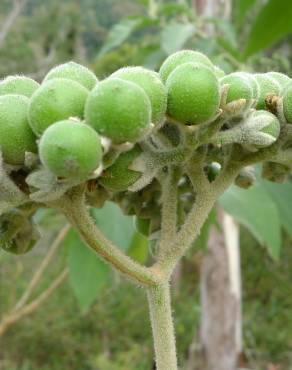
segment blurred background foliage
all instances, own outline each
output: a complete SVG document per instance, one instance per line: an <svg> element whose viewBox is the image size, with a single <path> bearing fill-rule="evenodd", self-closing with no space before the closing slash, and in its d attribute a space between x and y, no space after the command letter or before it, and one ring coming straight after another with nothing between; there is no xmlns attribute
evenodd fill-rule
<svg viewBox="0 0 292 370"><path fill-rule="evenodd" d="M183 48L197 49L204 52L227 73L238 69L252 71L280 71L292 76L292 11L291 0L227 0L229 8L214 0L225 10L216 17L201 15L198 10L200 1L174 0L51 0L0 0L0 77L12 74L27 74L40 82L52 66L72 59L91 67L101 79L124 65L143 65L149 68L158 69L162 61L170 54ZM1 337L0 370L59 370L63 369L102 370L151 370L153 356L149 321L143 292L127 283L111 270L84 246L76 234L70 230L32 297L46 290L54 278L68 265L69 277L37 311L17 322ZM241 241L243 282L244 338L247 363L254 370L292 370L292 184L276 185L262 180L246 192L234 186L221 199L222 206L242 224ZM200 309L198 284L200 261L208 239L207 223L195 248L182 260L182 272L174 280L174 308L181 365L187 370L190 346L198 341ZM35 216L43 235L38 247L29 255L17 259L1 252L0 312L3 316L13 307L27 286L33 273L45 257L54 238L65 220L51 211L41 211ZM153 251L147 240L135 231L132 218L123 216L120 209L108 202L105 207L91 212L104 233L135 259L145 263L151 261Z"/></svg>

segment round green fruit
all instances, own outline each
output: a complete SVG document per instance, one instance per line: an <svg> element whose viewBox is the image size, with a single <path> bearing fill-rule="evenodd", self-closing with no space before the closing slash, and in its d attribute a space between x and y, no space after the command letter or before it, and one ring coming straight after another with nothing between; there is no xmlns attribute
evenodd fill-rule
<svg viewBox="0 0 292 370"><path fill-rule="evenodd" d="M14 94L21 95L28 97L32 97L30 96L38 89L40 85L37 82L30 78L23 76L9 76L0 82L0 95Z"/></svg>
<svg viewBox="0 0 292 370"><path fill-rule="evenodd" d="M283 93L283 105L284 115L288 123L292 123L292 82L290 82L286 87Z"/></svg>
<svg viewBox="0 0 292 370"><path fill-rule="evenodd" d="M0 228L1 232L0 237L0 247L4 250L9 253L20 255L29 252L35 245L39 237L39 234L36 229L31 219L21 213L21 211L17 209L12 209L12 210L0 216Z"/></svg>
<svg viewBox="0 0 292 370"><path fill-rule="evenodd" d="M97 84L98 80L94 73L84 66L71 61L60 65L56 67L49 71L44 80L44 82L56 78L64 78L68 79L73 80L79 83L89 90L91 90Z"/></svg>
<svg viewBox="0 0 292 370"><path fill-rule="evenodd" d="M20 255L28 253L36 245L36 241L34 240L30 240L25 243L24 243L22 239L21 234L18 234L15 238L5 243L1 244L1 248L6 252L16 255Z"/></svg>
<svg viewBox="0 0 292 370"><path fill-rule="evenodd" d="M220 172L221 167L219 163L215 162L213 162L205 168L206 173L209 181L212 182L216 179Z"/></svg>
<svg viewBox="0 0 292 370"><path fill-rule="evenodd" d="M127 67L119 70L110 76L112 77L121 78L121 79L130 81L140 86L146 93L150 100L152 111L152 121L154 124L158 124L162 122L164 118L166 110L167 102L167 94L166 89L161 80L158 73L154 72L142 67Z"/></svg>
<svg viewBox="0 0 292 370"><path fill-rule="evenodd" d="M167 82L166 81L171 73L172 72L179 66L186 63L190 62L195 63L200 63L212 69L215 68L213 64L207 56L200 52L191 50L183 50L175 53L169 56L164 62L161 67L159 71L159 73L163 82Z"/></svg>
<svg viewBox="0 0 292 370"><path fill-rule="evenodd" d="M62 178L83 180L88 178L101 163L102 155L102 149L100 139L97 133L90 127L83 123L72 120L63 120L52 125L46 130L41 138L39 146L39 152L41 161L45 167L58 177Z"/></svg>
<svg viewBox="0 0 292 370"><path fill-rule="evenodd" d="M185 124L199 124L207 121L213 117L218 111L220 103L220 88L218 80L212 71L207 67L198 63L185 63L175 69L170 75L167 81L166 85L168 92L168 104L167 111L169 116Z"/></svg>
<svg viewBox="0 0 292 370"><path fill-rule="evenodd" d="M20 165L24 164L25 156L25 152L37 152L36 138L28 123L27 115L29 104L29 99L20 95L4 95L0 97L0 149L2 153L4 161L8 164L15 165Z"/></svg>
<svg viewBox="0 0 292 370"><path fill-rule="evenodd" d="M286 75L282 73L276 72L268 72L267 75L271 77L278 82L281 87L281 90L283 90L288 83L291 82L291 79Z"/></svg>
<svg viewBox="0 0 292 370"><path fill-rule="evenodd" d="M35 133L40 136L45 130L48 127L55 122L73 117L83 118L84 114L84 107L89 91L75 81L67 79L60 78L58 79L53 79L46 82L37 89L33 95L32 94L28 115L30 125Z"/></svg>
<svg viewBox="0 0 292 370"><path fill-rule="evenodd" d="M233 74L244 78L248 81L248 82L251 87L252 87L253 97L254 103L253 101L253 106L255 106L256 105L259 98L259 85L256 79L253 74L246 72L236 72Z"/></svg>
<svg viewBox="0 0 292 370"><path fill-rule="evenodd" d="M232 73L226 76L225 76L220 80L221 84L225 84L229 85L228 91L227 94L227 103L241 99L245 99L249 107L251 103L253 98L253 91L252 87L247 78L246 79L243 75L239 75L235 73Z"/></svg>
<svg viewBox="0 0 292 370"><path fill-rule="evenodd" d="M136 84L132 82L123 80L119 78L109 78L99 83L90 93L87 100L85 108L85 116L86 122L92 126L98 133L110 139L117 144L125 142L135 142L141 140L150 127L151 119L151 104L149 99L144 90Z"/></svg>
<svg viewBox="0 0 292 370"><path fill-rule="evenodd" d="M255 74L254 76L259 86L259 97L256 105L256 109L265 109L266 105L265 101L267 96L271 94L279 94L280 90L280 85L275 79L271 77L267 74L261 73L263 74Z"/></svg>
<svg viewBox="0 0 292 370"><path fill-rule="evenodd" d="M137 217L135 217L134 225L136 230L136 231L145 236L148 237L150 233L150 219L141 218Z"/></svg>
<svg viewBox="0 0 292 370"><path fill-rule="evenodd" d="M133 162L142 152L140 147L137 144L134 148L127 152L122 153L117 159L114 164L105 170L99 179L99 183L104 187L109 190L115 192L125 191L126 190L140 178L141 174L140 172L129 169L130 166Z"/></svg>

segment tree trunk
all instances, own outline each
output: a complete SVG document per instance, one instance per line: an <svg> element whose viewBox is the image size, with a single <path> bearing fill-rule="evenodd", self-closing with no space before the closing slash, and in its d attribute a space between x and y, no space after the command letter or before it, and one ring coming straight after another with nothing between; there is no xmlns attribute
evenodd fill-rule
<svg viewBox="0 0 292 370"><path fill-rule="evenodd" d="M218 220L221 230L214 226L211 231L208 251L203 261L201 271L201 301L202 309L201 330L200 334L201 338L201 343L206 370L233 370L237 369L238 358L242 351L241 314L241 289L240 266L239 239L239 230L238 226L233 219L221 210L218 210Z"/></svg>
<svg viewBox="0 0 292 370"><path fill-rule="evenodd" d="M220 226L220 231L214 226L211 232L210 237L207 254L203 259L201 270L201 284L200 282L202 312L200 338L204 365L207 370L233 370L237 369L239 355L242 353L241 294L240 259L239 240L239 228L232 218L225 214L222 210L218 210L218 222ZM232 4L230 0L193 0L193 6L197 15L206 18L219 18L228 21L231 15L231 6ZM207 24L204 30L211 38L215 30L212 25ZM199 365L201 370L203 365Z"/></svg>

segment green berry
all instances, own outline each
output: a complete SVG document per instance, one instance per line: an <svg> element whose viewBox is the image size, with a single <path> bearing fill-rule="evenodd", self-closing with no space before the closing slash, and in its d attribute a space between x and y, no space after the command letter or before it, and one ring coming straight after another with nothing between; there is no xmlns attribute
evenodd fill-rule
<svg viewBox="0 0 292 370"><path fill-rule="evenodd" d="M278 82L267 74L261 73L263 74L255 74L254 76L259 85L259 97L256 105L256 109L265 109L266 105L265 100L268 95L273 94L279 94L280 90L280 86Z"/></svg>
<svg viewBox="0 0 292 370"><path fill-rule="evenodd" d="M16 209L12 209L12 210L0 216L0 248L9 253L19 255L24 254L30 251L35 245L39 237L39 234L36 229L34 224L30 218L23 214L20 210Z"/></svg>
<svg viewBox="0 0 292 370"><path fill-rule="evenodd" d="M64 78L76 81L82 85L86 88L90 90L95 86L98 80L94 73L84 66L71 61L57 66L48 72L44 80L45 82L54 78Z"/></svg>
<svg viewBox="0 0 292 370"><path fill-rule="evenodd" d="M268 72L267 75L271 77L278 82L281 87L281 89L282 91L285 87L291 80L288 76L282 73L276 72Z"/></svg>
<svg viewBox="0 0 292 370"><path fill-rule="evenodd" d="M172 72L173 72L175 68L185 63L191 62L194 63L200 63L212 69L215 68L213 64L207 56L200 52L191 50L183 50L175 53L169 56L164 62L161 67L159 71L159 73L163 82L166 82L167 79L171 73Z"/></svg>
<svg viewBox="0 0 292 370"><path fill-rule="evenodd" d="M168 90L168 114L173 118L185 124L197 124L205 122L212 118L218 112L220 101L220 89L218 80L212 71L207 67L198 63L185 63L175 69L170 75L167 81L166 86Z"/></svg>
<svg viewBox="0 0 292 370"><path fill-rule="evenodd" d="M24 242L20 239L22 238L18 236L18 237L4 244L1 244L1 247L5 252L10 253L16 255L20 255L28 253L31 249L32 250L36 243L36 241L34 240L32 240L27 243L22 243Z"/></svg>
<svg viewBox="0 0 292 370"><path fill-rule="evenodd" d="M81 180L86 179L97 169L101 162L102 156L102 151L100 139L97 133L90 127L83 123L72 120L64 120L56 123L47 128L40 141L39 148L39 152L41 161L45 167L58 177L69 179L76 179Z"/></svg>
<svg viewBox="0 0 292 370"><path fill-rule="evenodd" d="M134 148L127 152L122 153L115 162L114 164L105 170L99 179L99 183L104 187L109 190L115 192L124 191L126 190L140 178L141 174L140 172L129 169L130 166L133 162L141 153L140 147L137 144Z"/></svg>
<svg viewBox="0 0 292 370"><path fill-rule="evenodd" d="M286 87L283 93L283 105L284 115L287 121L287 122L292 123L292 82L290 82Z"/></svg>
<svg viewBox="0 0 292 370"><path fill-rule="evenodd" d="M210 182L213 182L219 174L220 172L221 167L219 163L213 162L205 168L205 172L206 170L207 177Z"/></svg>
<svg viewBox="0 0 292 370"><path fill-rule="evenodd" d="M29 106L29 99L20 95L4 95L0 97L0 149L3 155L4 161L9 164L16 165L20 165L24 164L25 156L25 152L37 152L36 138L29 125L27 117L27 114Z"/></svg>
<svg viewBox="0 0 292 370"><path fill-rule="evenodd" d="M37 82L30 78L23 76L9 76L0 82L0 95L13 94L22 95L27 97L31 97L35 90L39 89L39 85Z"/></svg>
<svg viewBox="0 0 292 370"><path fill-rule="evenodd" d="M152 123L158 124L162 122L166 111L167 101L167 94L166 89L161 80L158 73L154 72L142 67L127 67L119 70L110 76L112 77L121 78L121 79L130 81L140 86L146 93L150 100L152 111Z"/></svg>
<svg viewBox="0 0 292 370"><path fill-rule="evenodd" d="M240 76L246 79L252 88L253 94L253 101L254 99L253 105L256 105L259 98L259 85L256 79L253 74L246 72L235 72L234 75Z"/></svg>
<svg viewBox="0 0 292 370"><path fill-rule="evenodd" d="M246 99L247 103L249 106L252 101L253 97L253 90L251 85L248 80L248 79L241 75L239 75L235 73L231 73L231 74L225 76L220 80L221 84L225 84L229 85L229 86L227 94L227 103L238 100L239 99Z"/></svg>
<svg viewBox="0 0 292 370"><path fill-rule="evenodd" d="M148 237L150 232L150 219L141 218L137 217L135 217L134 225L136 230L136 231L145 236Z"/></svg>
<svg viewBox="0 0 292 370"><path fill-rule="evenodd" d="M98 133L110 139L115 143L130 142L135 142L141 140L150 127L151 119L151 104L149 99L144 90L136 84L132 82L123 80L119 78L109 78L99 83L90 93L85 106L85 116L86 122L92 126Z"/></svg>
<svg viewBox="0 0 292 370"><path fill-rule="evenodd" d="M83 118L85 104L88 94L88 90L75 81L67 79L60 78L50 80L44 83L32 96L28 115L30 124L33 130L37 135L41 135L45 130L48 127L55 122L73 117Z"/></svg>

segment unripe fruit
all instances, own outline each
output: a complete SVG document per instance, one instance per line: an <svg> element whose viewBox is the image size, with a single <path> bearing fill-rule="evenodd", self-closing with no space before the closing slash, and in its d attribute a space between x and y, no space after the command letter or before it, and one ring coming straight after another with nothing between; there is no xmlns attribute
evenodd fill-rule
<svg viewBox="0 0 292 370"><path fill-rule="evenodd" d="M13 94L22 95L27 97L31 97L32 94L38 89L40 85L37 82L30 78L23 76L9 76L0 82L0 95Z"/></svg>
<svg viewBox="0 0 292 370"><path fill-rule="evenodd" d="M150 128L151 118L151 106L150 101L144 90L136 84L132 82L123 80L119 78L109 78L99 83L90 93L87 100L85 108L85 116L86 122L92 126L98 133L112 140L115 144L126 142L135 142L140 140Z"/></svg>
<svg viewBox="0 0 292 370"><path fill-rule="evenodd" d="M282 164L273 162L264 162L262 168L262 172L261 174L262 178L263 178L272 182L278 183L280 184L286 182L291 171L291 168Z"/></svg>
<svg viewBox="0 0 292 370"><path fill-rule="evenodd" d="M76 81L82 85L86 88L90 90L95 86L98 80L94 73L84 66L71 61L57 66L48 72L43 82L45 82L54 78L64 78Z"/></svg>
<svg viewBox="0 0 292 370"><path fill-rule="evenodd" d="M133 82L140 86L146 93L150 100L152 111L152 122L156 124L161 123L164 117L166 111L167 101L167 94L166 89L161 80L158 73L154 72L142 67L127 67L119 70L110 76Z"/></svg>
<svg viewBox="0 0 292 370"><path fill-rule="evenodd" d="M271 77L279 83L281 87L281 89L282 91L285 87L291 80L288 76L282 73L276 72L269 72L266 74L270 77Z"/></svg>
<svg viewBox="0 0 292 370"><path fill-rule="evenodd" d="M171 73L172 72L173 72L175 68L185 63L191 62L194 63L200 63L212 69L215 68L213 64L207 56L200 52L191 50L183 50L175 53L169 56L164 62L161 67L159 71L159 73L163 82L166 82L167 79Z"/></svg>
<svg viewBox="0 0 292 370"><path fill-rule="evenodd" d="M239 75L235 73L231 73L231 74L224 76L220 81L222 85L226 84L230 85L229 86L227 94L227 103L241 99L246 99L247 104L249 107L253 98L253 90L251 85L247 79L242 75Z"/></svg>
<svg viewBox="0 0 292 370"><path fill-rule="evenodd" d="M235 185L236 185L241 188L246 189L250 188L255 182L256 181L256 177L254 173L253 168L243 168L237 176L234 181Z"/></svg>
<svg viewBox="0 0 292 370"><path fill-rule="evenodd" d="M68 79L59 78L48 81L45 83L32 95L28 115L30 124L33 130L37 135L41 135L45 130L49 126L55 122L73 117L83 118L85 104L88 94L88 90L78 83Z"/></svg>
<svg viewBox="0 0 292 370"><path fill-rule="evenodd" d="M141 218L137 217L135 217L135 222L134 224L136 231L145 236L148 237L150 232L150 219Z"/></svg>
<svg viewBox="0 0 292 370"><path fill-rule="evenodd" d="M244 77L248 82L252 88L253 94L253 101L254 99L253 105L256 105L259 98L260 91L259 90L259 85L256 79L253 74L246 72L235 72L236 75Z"/></svg>
<svg viewBox="0 0 292 370"><path fill-rule="evenodd" d="M99 183L104 187L109 190L115 192L124 191L133 184L140 178L141 174L140 172L129 169L130 166L133 162L141 153L141 149L137 144L133 149L127 152L122 153L117 159L114 164L105 170L102 175L99 179Z"/></svg>
<svg viewBox="0 0 292 370"><path fill-rule="evenodd" d="M175 119L186 124L197 124L205 122L213 117L219 109L220 99L220 90L219 83L213 72L207 67L198 63L185 63L174 70L170 75L167 81L166 86L168 90L168 115Z"/></svg>
<svg viewBox="0 0 292 370"><path fill-rule="evenodd" d="M219 163L213 162L205 168L205 169L209 182L213 182L219 174L220 172L221 167Z"/></svg>
<svg viewBox="0 0 292 370"><path fill-rule="evenodd" d="M29 104L29 99L23 96L17 95L4 95L0 97L0 149L3 155L4 161L9 164L16 165L23 165L25 157L25 152L37 152L36 138L29 125L27 115Z"/></svg>
<svg viewBox="0 0 292 370"><path fill-rule="evenodd" d="M259 85L259 97L256 105L256 109L265 109L266 106L265 101L266 97L271 94L279 94L280 90L280 86L278 82L267 74L261 73L263 74L255 74L254 76Z"/></svg>
<svg viewBox="0 0 292 370"><path fill-rule="evenodd" d="M83 123L72 120L64 120L51 125L44 133L40 141L39 148L39 152L41 161L45 167L58 177L62 178L83 180L89 177L93 172L100 165L102 157L102 151L100 139L97 133L90 127Z"/></svg>
<svg viewBox="0 0 292 370"><path fill-rule="evenodd" d="M39 234L30 218L23 214L17 209L13 209L10 211L0 216L0 248L9 253L18 255L27 253L34 247L39 237Z"/></svg>
<svg viewBox="0 0 292 370"><path fill-rule="evenodd" d="M287 121L287 122L292 123L292 82L290 82L286 87L283 93L283 105L284 115Z"/></svg>
<svg viewBox="0 0 292 370"><path fill-rule="evenodd" d="M1 244L1 248L6 252L16 255L20 255L28 253L31 249L32 250L36 243L35 239L28 242L24 244L20 237L19 236L15 239L12 239L12 240L4 244Z"/></svg>

